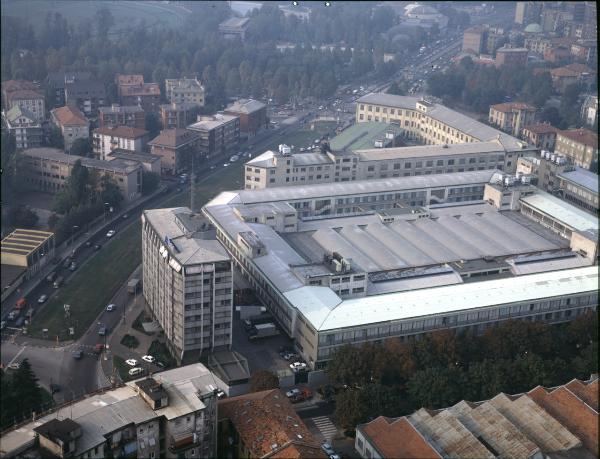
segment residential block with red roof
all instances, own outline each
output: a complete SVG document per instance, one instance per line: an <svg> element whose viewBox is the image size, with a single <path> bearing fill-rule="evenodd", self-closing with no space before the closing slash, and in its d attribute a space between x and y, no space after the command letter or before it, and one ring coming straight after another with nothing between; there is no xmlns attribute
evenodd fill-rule
<svg viewBox="0 0 600 459"><path fill-rule="evenodd" d="M556 135L560 130L548 123L540 123L525 126L522 131L522 138L529 143L534 145L539 148L545 150L554 151Z"/></svg>
<svg viewBox="0 0 600 459"><path fill-rule="evenodd" d="M574 164L587 169L592 169L594 165L597 169L598 159L598 134L586 129L581 128L579 129L565 130L557 133L555 152L567 156Z"/></svg>
<svg viewBox="0 0 600 459"><path fill-rule="evenodd" d="M127 106L135 105L139 105L147 112L157 112L160 102L161 91L158 83L145 83L143 75L125 75L117 74L116 81L121 105Z"/></svg>
<svg viewBox="0 0 600 459"><path fill-rule="evenodd" d="M161 157L161 174L177 174L190 165L192 155L199 155L198 144L200 137L200 133L185 129L175 128L169 129L161 130L160 134L148 143L151 153Z"/></svg>
<svg viewBox="0 0 600 459"><path fill-rule="evenodd" d="M45 99L44 94L39 85L30 81L22 80L9 80L2 83L2 94L3 106L6 112L16 106L30 113L34 116L36 121L43 122L45 119Z"/></svg>
<svg viewBox="0 0 600 459"><path fill-rule="evenodd" d="M123 126L112 127L98 128L93 131L93 152L96 157L103 160L108 160L107 156L115 149L127 150L133 152L141 152L145 151L149 133L145 130Z"/></svg>
<svg viewBox="0 0 600 459"><path fill-rule="evenodd" d="M80 138L85 139L89 139L89 122L82 112L76 106L64 106L51 110L51 122L60 129L64 140L64 148L66 152L70 152L72 146L76 139Z"/></svg>
<svg viewBox="0 0 600 459"><path fill-rule="evenodd" d="M536 111L536 107L530 105L525 103L517 102L510 102L491 105L489 111L489 117L488 121L502 130L515 136L520 136L522 129L526 126L534 123Z"/></svg>

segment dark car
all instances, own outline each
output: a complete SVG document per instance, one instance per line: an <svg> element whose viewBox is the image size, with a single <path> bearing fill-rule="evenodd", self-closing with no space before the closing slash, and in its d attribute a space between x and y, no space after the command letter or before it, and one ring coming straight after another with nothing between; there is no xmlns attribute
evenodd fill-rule
<svg viewBox="0 0 600 459"><path fill-rule="evenodd" d="M77 360L81 359L83 356L83 352L81 350L77 350L72 352L73 358Z"/></svg>
<svg viewBox="0 0 600 459"><path fill-rule="evenodd" d="M63 265L62 265L64 269L68 269L73 261L71 257L67 257L63 263Z"/></svg>
<svg viewBox="0 0 600 459"><path fill-rule="evenodd" d="M100 250L102 246L99 244L95 244L97 245L94 245L93 249L96 251Z"/></svg>
<svg viewBox="0 0 600 459"><path fill-rule="evenodd" d="M99 335L102 336L106 335L107 329L106 331L106 327L101 327L98 332Z"/></svg>

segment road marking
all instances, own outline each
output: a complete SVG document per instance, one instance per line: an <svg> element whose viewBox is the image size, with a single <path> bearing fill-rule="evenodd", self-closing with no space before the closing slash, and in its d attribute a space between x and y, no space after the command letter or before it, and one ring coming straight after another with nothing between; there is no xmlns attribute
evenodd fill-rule
<svg viewBox="0 0 600 459"><path fill-rule="evenodd" d="M311 418L312 421L321 433L325 439L325 440L330 441L338 434L338 430L335 426L327 416L318 416L320 417Z"/></svg>
<svg viewBox="0 0 600 459"><path fill-rule="evenodd" d="M26 347L25 346L20 349L20 350L15 356L9 363L8 365L11 365L20 355L24 351Z"/></svg>

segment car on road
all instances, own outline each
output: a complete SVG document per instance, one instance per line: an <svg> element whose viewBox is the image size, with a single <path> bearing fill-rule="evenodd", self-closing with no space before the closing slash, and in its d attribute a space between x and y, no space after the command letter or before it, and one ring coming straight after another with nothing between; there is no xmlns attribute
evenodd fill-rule
<svg viewBox="0 0 600 459"><path fill-rule="evenodd" d="M107 304L106 311L110 312L115 310L116 306L115 304L109 304L108 306Z"/></svg>
<svg viewBox="0 0 600 459"><path fill-rule="evenodd" d="M229 163L224 163L223 165L224 167L228 167L229 165Z"/></svg>
<svg viewBox="0 0 600 459"><path fill-rule="evenodd" d="M155 358L152 356L148 355L144 355L143 357L142 355L142 360L149 363L153 363L155 362Z"/></svg>
<svg viewBox="0 0 600 459"><path fill-rule="evenodd" d="M296 388L294 388L286 392L286 397L291 398L295 397L296 395L300 394L300 389Z"/></svg>
<svg viewBox="0 0 600 459"><path fill-rule="evenodd" d="M126 213L124 214L123 214L122 218L125 219L126 219L130 216Z"/></svg>
<svg viewBox="0 0 600 459"><path fill-rule="evenodd" d="M295 372L306 370L307 366L307 364L303 362L294 362L289 365L291 369Z"/></svg>
<svg viewBox="0 0 600 459"><path fill-rule="evenodd" d="M80 350L76 350L72 352L72 355L75 360L80 360L83 356L83 352Z"/></svg>
<svg viewBox="0 0 600 459"><path fill-rule="evenodd" d="M106 327L100 327L99 331L98 329L98 334L101 336L105 336L106 334Z"/></svg>
<svg viewBox="0 0 600 459"><path fill-rule="evenodd" d="M96 244L97 245L94 245L93 249L95 250L93 251L97 251L100 250L102 246L100 244Z"/></svg>
<svg viewBox="0 0 600 459"><path fill-rule="evenodd" d="M63 268L66 269L68 269L72 262L73 261L71 257L67 257L64 262L63 264Z"/></svg>
<svg viewBox="0 0 600 459"><path fill-rule="evenodd" d="M49 282L53 282L57 274L55 273L57 272L52 272L46 277L46 281Z"/></svg>
<svg viewBox="0 0 600 459"><path fill-rule="evenodd" d="M125 360L125 363L130 366L135 367L137 364L137 360L133 359L129 359Z"/></svg>
<svg viewBox="0 0 600 459"><path fill-rule="evenodd" d="M107 238L110 238L116 234L116 231L114 230L109 230L106 235Z"/></svg>
<svg viewBox="0 0 600 459"><path fill-rule="evenodd" d="M135 376L140 374L144 371L143 370L141 367L137 367L129 370L128 373L131 376Z"/></svg>
<svg viewBox="0 0 600 459"><path fill-rule="evenodd" d="M69 270L73 272L74 271L77 269L77 264L74 262L72 262L69 267Z"/></svg>
<svg viewBox="0 0 600 459"><path fill-rule="evenodd" d="M91 241L86 241L84 245L86 247L90 247L91 245Z"/></svg>
<svg viewBox="0 0 600 459"><path fill-rule="evenodd" d="M104 349L104 345L101 343L99 343L94 346L94 352L97 354L101 354Z"/></svg>
<svg viewBox="0 0 600 459"><path fill-rule="evenodd" d="M42 294L38 299L38 302L39 304L43 304L47 299L48 298L46 294Z"/></svg>
<svg viewBox="0 0 600 459"><path fill-rule="evenodd" d="M14 370L18 370L20 367L20 362L13 362L8 365L7 368Z"/></svg>
<svg viewBox="0 0 600 459"><path fill-rule="evenodd" d="M321 449L329 456L335 454L335 452L332 447L329 443L324 443L321 445Z"/></svg>

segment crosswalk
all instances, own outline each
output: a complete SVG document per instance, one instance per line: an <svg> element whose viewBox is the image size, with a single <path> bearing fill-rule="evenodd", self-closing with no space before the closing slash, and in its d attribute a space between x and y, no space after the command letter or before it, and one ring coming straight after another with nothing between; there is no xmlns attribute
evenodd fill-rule
<svg viewBox="0 0 600 459"><path fill-rule="evenodd" d="M312 421L322 434L326 441L330 441L336 436L338 432L335 426L327 416L318 416L320 417L311 418Z"/></svg>

